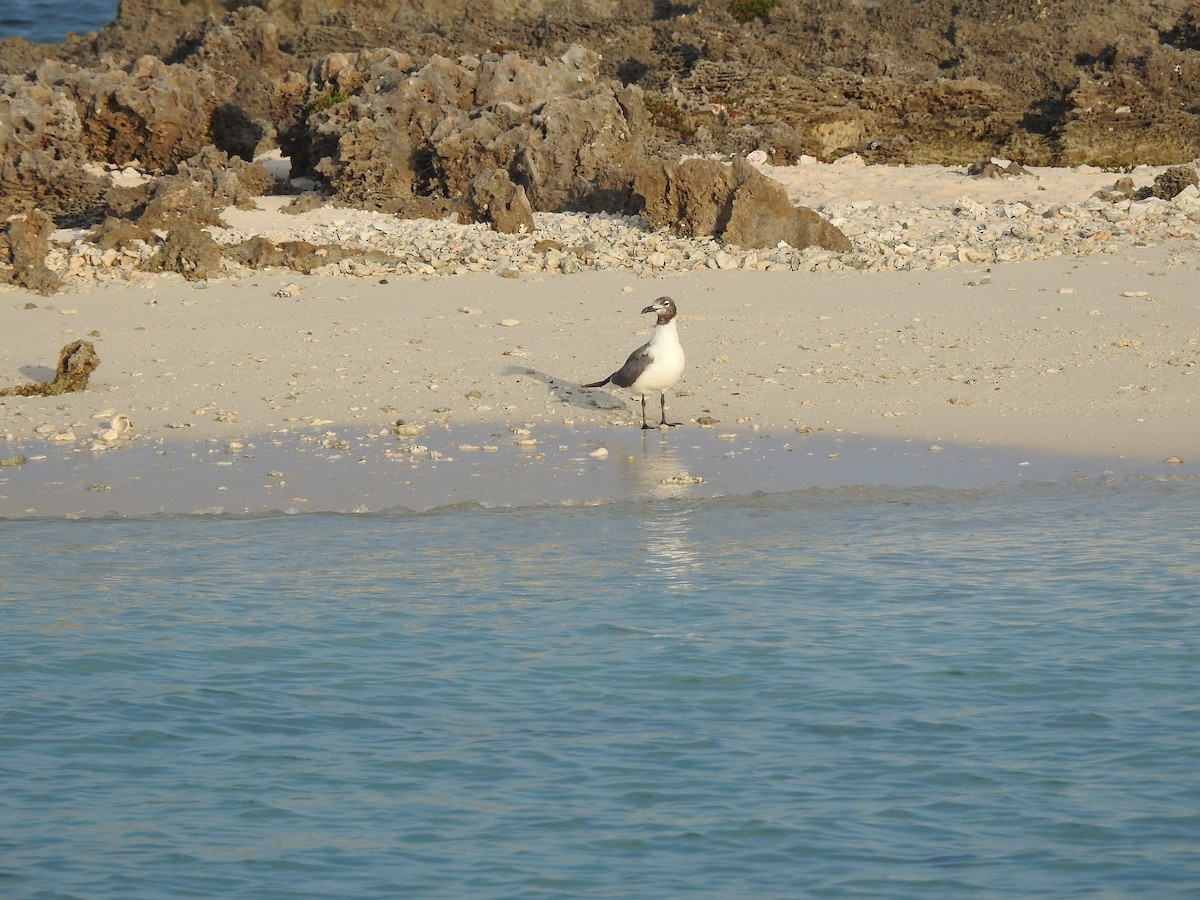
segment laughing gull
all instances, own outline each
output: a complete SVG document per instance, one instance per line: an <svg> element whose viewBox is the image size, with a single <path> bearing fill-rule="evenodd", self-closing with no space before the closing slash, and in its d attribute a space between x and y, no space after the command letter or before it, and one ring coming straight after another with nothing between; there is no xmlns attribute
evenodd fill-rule
<svg viewBox="0 0 1200 900"><path fill-rule="evenodd" d="M679 381L685 366L685 355L679 340L676 322L677 306L671 297L659 297L641 313L657 313L657 323L650 340L632 353L621 368L601 381L583 385L584 389L598 387L611 383L641 396L643 429L653 428L646 421L646 393L660 392L662 416L661 426L675 426L681 424L667 422L665 416L665 391Z"/></svg>

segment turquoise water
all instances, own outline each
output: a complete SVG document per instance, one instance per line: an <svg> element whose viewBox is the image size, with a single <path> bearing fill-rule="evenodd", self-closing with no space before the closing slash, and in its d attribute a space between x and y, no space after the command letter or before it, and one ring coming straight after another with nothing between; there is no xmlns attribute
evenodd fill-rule
<svg viewBox="0 0 1200 900"><path fill-rule="evenodd" d="M1190 478L1091 480L973 489L842 488L726 499L485 510L468 506L416 514L1 521L0 895L7 897L394 897L1195 896L1200 887L1200 515L1200 481Z"/></svg>

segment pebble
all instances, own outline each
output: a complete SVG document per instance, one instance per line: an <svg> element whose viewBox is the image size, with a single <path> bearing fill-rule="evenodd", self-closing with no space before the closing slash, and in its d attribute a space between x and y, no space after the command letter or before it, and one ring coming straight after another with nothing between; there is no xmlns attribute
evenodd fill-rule
<svg viewBox="0 0 1200 900"><path fill-rule="evenodd" d="M572 213L535 213L535 233L522 235L499 234L480 224L462 224L449 220L403 220L377 213L346 209L344 218L322 221L321 210L288 218L286 233L272 234L276 240L299 240L384 252L390 259L380 262L352 261L351 274L370 277L411 274L440 277L469 272L489 272L513 279L536 273L617 270L648 276L667 271L756 269L774 271L911 271L934 270L961 263L976 265L1115 251L1122 243L1150 245L1172 239L1200 239L1200 191L1185 191L1170 201L1113 202L1093 197L1074 203L1042 201L984 202L968 196L917 203L831 200L815 209L844 232L854 245L850 251L835 253L815 247L799 250L785 245L749 251L704 238L689 239L665 230L651 230L640 216ZM146 278L136 268L140 254L104 261L79 231L79 239L65 249L56 247L46 263L70 282ZM250 236L233 229L212 228L211 232L219 243L234 244ZM280 297L299 297L301 285L291 282L275 292ZM313 273L338 274L344 269L332 264ZM838 164L857 164L845 157Z"/></svg>

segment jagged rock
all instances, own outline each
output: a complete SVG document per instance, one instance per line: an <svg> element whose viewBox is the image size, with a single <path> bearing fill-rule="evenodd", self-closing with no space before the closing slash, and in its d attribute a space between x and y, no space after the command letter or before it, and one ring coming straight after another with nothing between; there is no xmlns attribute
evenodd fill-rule
<svg viewBox="0 0 1200 900"><path fill-rule="evenodd" d="M1 77L0 82L0 218L38 208L53 216L76 216L85 214L99 203L109 181L83 168L87 161L82 149L82 126L79 109L70 97L52 86L15 77Z"/></svg>
<svg viewBox="0 0 1200 900"><path fill-rule="evenodd" d="M157 241L155 233L146 226L110 216L92 230L87 237L88 241L96 245L101 249L132 249L138 242L151 245Z"/></svg>
<svg viewBox="0 0 1200 900"><path fill-rule="evenodd" d="M500 231L532 230L534 210L643 211L653 226L674 228L690 236L712 235L746 247L819 245L848 250L849 241L812 211L792 208L782 187L740 160L733 168L697 159L677 164L647 162L643 136L650 126L639 89L620 89L598 75L599 56L574 46L558 59L536 64L511 53L450 61L439 57L418 68L407 55L388 51L330 55L312 70L304 97L304 121L288 131L287 152L329 180L338 201L393 211L409 210L421 195L464 204L468 218L492 222Z"/></svg>
<svg viewBox="0 0 1200 900"><path fill-rule="evenodd" d="M966 174L973 177L986 178L1000 178L1008 176L1012 177L1030 174L1028 169L1016 162L992 159L985 159L971 164L967 168Z"/></svg>
<svg viewBox="0 0 1200 900"><path fill-rule="evenodd" d="M551 211L565 209L581 181L591 180L607 167L641 157L646 118L637 89L618 89L598 75L599 55L575 46L558 58L539 65L513 53L466 57L456 62L438 56L418 67L408 55L386 50L331 55L312 68L302 94L298 78L282 84L279 108L285 119L278 124L283 152L293 160L293 175L316 173L331 185L339 202L393 211L424 195L457 201L466 195L475 176L500 169L524 190L533 209Z"/></svg>
<svg viewBox="0 0 1200 900"><path fill-rule="evenodd" d="M654 227L674 227L688 237L714 236L727 243L746 248L774 247L782 241L797 249L815 245L837 251L850 250L851 244L842 232L808 208L792 206L783 186L763 175L741 159L729 166L710 160L690 159L679 163L655 162L640 168L634 175L634 190L645 202L640 214Z"/></svg>
<svg viewBox="0 0 1200 900"><path fill-rule="evenodd" d="M246 6L223 17L216 10L187 33L188 65L194 68L204 66L211 70L234 74L238 83L229 99L213 110L211 132L215 146L248 161L276 145L276 135L270 124L271 117L269 101L274 91L278 73L289 68L290 60L280 48L280 28L263 9Z"/></svg>
<svg viewBox="0 0 1200 900"><path fill-rule="evenodd" d="M61 287L61 279L45 265L45 258L50 249L49 238L55 227L53 220L43 212L35 209L25 213L12 216L0 236L0 260L10 262L11 268L7 270L0 269L0 276L9 282L43 294L53 293Z"/></svg>
<svg viewBox="0 0 1200 900"><path fill-rule="evenodd" d="M248 209L256 208L253 198L268 193L275 180L261 164L231 158L225 152L210 146L179 164L177 173L160 177L147 186L144 205L126 212L145 226L168 228L185 221L205 225L222 225L219 212L230 205ZM111 191L107 197L115 203L115 192Z"/></svg>
<svg viewBox="0 0 1200 900"><path fill-rule="evenodd" d="M1200 185L1200 177L1194 167L1188 166L1174 166L1159 174L1155 179L1151 192L1153 196L1162 199L1172 199L1190 185Z"/></svg>
<svg viewBox="0 0 1200 900"><path fill-rule="evenodd" d="M155 57L143 56L124 68L105 59L97 69L85 69L48 61L34 73L39 83L51 84L71 99L80 110L83 149L87 158L122 166L137 163L145 172L164 173L211 143L210 126L214 110L231 96L236 79L223 73L164 63Z"/></svg>
<svg viewBox="0 0 1200 900"><path fill-rule="evenodd" d="M533 210L523 187L514 184L503 170L496 169L489 173L482 173L472 180L468 188L466 199L472 221L489 223L497 232L517 234L534 232L535 227Z"/></svg>
<svg viewBox="0 0 1200 900"><path fill-rule="evenodd" d="M184 223L170 231L159 250L142 265L144 269L154 272L173 272L183 275L188 281L197 281L223 274L222 250L210 234L193 223Z"/></svg>
<svg viewBox="0 0 1200 900"><path fill-rule="evenodd" d="M0 71L23 75L49 56L93 68L106 56L125 64L143 55L224 72L239 81L232 97L216 108L211 125L216 146L244 157L253 142L265 150L278 117L271 109L276 85L288 71L304 73L320 58L383 47L402 47L420 61L510 50L538 60L579 44L601 51L600 75L640 87L668 113L645 136L653 155L742 155L760 147L785 165L801 154L830 158L857 149L868 161L965 164L991 154L1020 159L1028 165L1172 164L1200 156L1200 114L1194 102L1200 77L1199 13L1189 0L1058 0L1027 9L1018 4L968 0L950 2L790 0L775 6L766 22L735 23L728 3L595 0L376 0L372 3L301 0L121 0L116 21L95 35L73 37L62 45L33 45L15 38L0 43ZM907 148L893 142L896 134L912 139Z"/></svg>
<svg viewBox="0 0 1200 900"><path fill-rule="evenodd" d="M68 344L61 349L55 377L51 383L31 383L10 389L0 389L0 396L54 396L66 393L86 390L90 376L99 365L101 361L95 351L94 345L90 341L78 340Z"/></svg>
<svg viewBox="0 0 1200 900"><path fill-rule="evenodd" d="M84 216L94 214L102 207L100 198L112 181L86 168L89 163L106 163L124 166L135 162L146 171L164 173L213 142L210 130L214 112L231 94L235 79L221 73L166 64L152 57L143 57L123 69L108 59L92 70L48 60L25 78L0 78L0 214L9 214L38 206L54 216Z"/></svg>

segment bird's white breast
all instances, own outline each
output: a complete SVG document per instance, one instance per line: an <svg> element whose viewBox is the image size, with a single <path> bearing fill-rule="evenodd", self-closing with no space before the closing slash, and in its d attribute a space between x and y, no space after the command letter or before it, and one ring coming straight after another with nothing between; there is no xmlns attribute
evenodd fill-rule
<svg viewBox="0 0 1200 900"><path fill-rule="evenodd" d="M685 354L679 340L676 323L672 321L664 325L657 325L646 348L650 360L645 370L629 389L635 393L663 391L677 383L682 375L685 364Z"/></svg>

